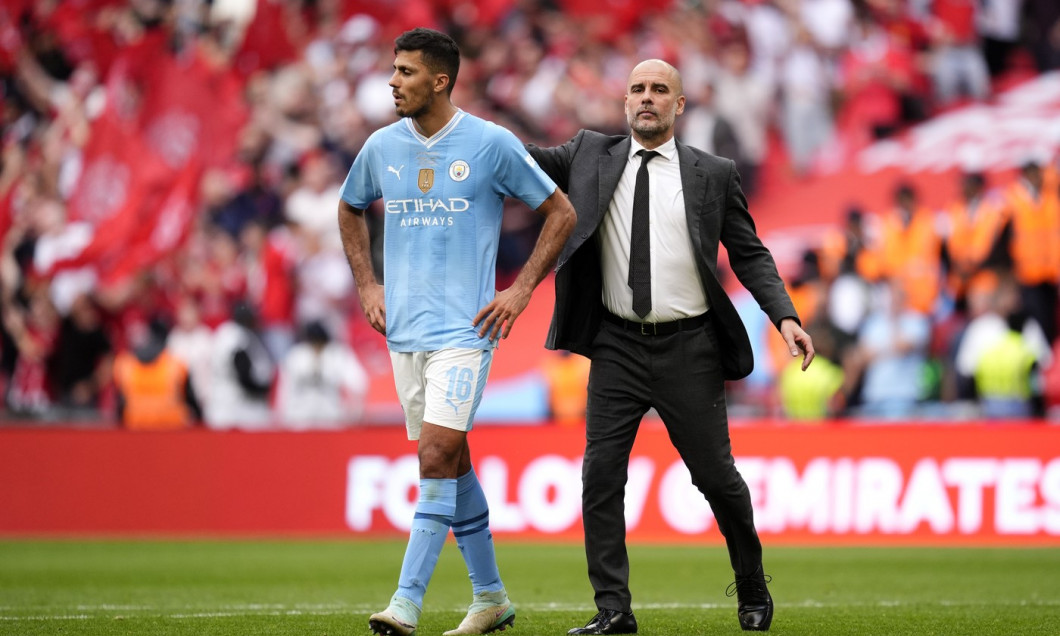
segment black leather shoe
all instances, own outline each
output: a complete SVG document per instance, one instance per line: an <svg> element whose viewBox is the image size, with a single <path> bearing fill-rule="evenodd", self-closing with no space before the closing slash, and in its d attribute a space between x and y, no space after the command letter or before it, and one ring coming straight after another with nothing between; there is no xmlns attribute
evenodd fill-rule
<svg viewBox="0 0 1060 636"><path fill-rule="evenodd" d="M745 576L736 575L734 582L726 590L726 596L738 595L738 616L741 629L748 631L767 631L770 627L774 611L772 599L766 584L772 579L763 573L760 567L754 574Z"/></svg>
<svg viewBox="0 0 1060 636"><path fill-rule="evenodd" d="M591 634L595 635L610 634L637 634L637 622L632 612L626 613L615 610L603 609L584 627L570 629L567 634Z"/></svg>

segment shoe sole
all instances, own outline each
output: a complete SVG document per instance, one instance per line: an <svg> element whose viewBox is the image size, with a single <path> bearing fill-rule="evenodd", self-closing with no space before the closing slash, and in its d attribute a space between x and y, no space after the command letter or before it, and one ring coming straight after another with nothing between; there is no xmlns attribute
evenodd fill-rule
<svg viewBox="0 0 1060 636"><path fill-rule="evenodd" d="M379 634L385 636L401 636L405 635L410 636L416 636L416 630L414 629L410 632L405 632L390 624L384 621L375 619L369 619L369 625L373 634Z"/></svg>
<svg viewBox="0 0 1060 636"><path fill-rule="evenodd" d="M511 608L509 608L510 614L505 617L501 621L490 628L484 633L490 633L498 631L505 631L507 627L513 627L514 625L516 614Z"/></svg>
<svg viewBox="0 0 1060 636"><path fill-rule="evenodd" d="M493 624L488 628L481 632L460 632L459 627L454 630L445 632L443 636L459 634L487 634L499 631L504 631L509 627L513 627L516 615L513 607L509 606L502 615L499 621Z"/></svg>

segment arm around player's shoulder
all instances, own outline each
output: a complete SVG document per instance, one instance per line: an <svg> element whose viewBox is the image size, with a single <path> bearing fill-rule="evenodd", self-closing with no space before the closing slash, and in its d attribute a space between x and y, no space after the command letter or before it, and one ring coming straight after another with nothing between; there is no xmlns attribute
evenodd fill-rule
<svg viewBox="0 0 1060 636"><path fill-rule="evenodd" d="M588 161L594 163L600 155L606 152L611 146L625 138L625 135L610 135L586 129L582 129L573 137L562 145L542 148L534 144L527 144L526 148L545 173L549 175L564 192L569 192L570 175L577 168L576 163Z"/></svg>

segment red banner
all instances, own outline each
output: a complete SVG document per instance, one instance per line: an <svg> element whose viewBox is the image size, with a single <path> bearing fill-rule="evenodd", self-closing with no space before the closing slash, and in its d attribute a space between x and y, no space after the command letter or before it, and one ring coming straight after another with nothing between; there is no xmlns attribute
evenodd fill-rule
<svg viewBox="0 0 1060 636"><path fill-rule="evenodd" d="M93 265L104 282L115 281L154 264L181 246L197 214L199 182L204 170L222 166L232 158L247 112L241 96L242 84L235 72L211 64L200 54L178 58L165 51L164 42L149 40L127 51L112 67L107 80L108 107L93 126L92 135L84 154L84 166L69 204L70 219L92 227L92 240L78 253L66 255L52 269Z"/></svg>
<svg viewBox="0 0 1060 636"><path fill-rule="evenodd" d="M197 431L171 434L65 430L0 429L0 534L41 534L404 535L411 519L418 485L415 452L400 426L327 433L228 433ZM767 543L961 544L1060 545L1060 428L1037 424L900 425L854 426L839 424L806 427L760 422L732 427L738 466L751 488L759 532ZM477 470L491 505L491 526L497 536L580 541L580 469L583 434L580 429L549 426L517 427L480 425L472 437ZM722 541L708 508L691 484L660 423L649 420L642 428L631 459L626 504L629 540L651 542Z"/></svg>

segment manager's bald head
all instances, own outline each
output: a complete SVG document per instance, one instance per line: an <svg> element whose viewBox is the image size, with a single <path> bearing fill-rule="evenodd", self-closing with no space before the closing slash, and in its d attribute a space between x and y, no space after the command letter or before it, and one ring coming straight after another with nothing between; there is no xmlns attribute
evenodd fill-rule
<svg viewBox="0 0 1060 636"><path fill-rule="evenodd" d="M680 73L674 66L662 60L652 59L638 63L630 73L625 98L625 112L634 138L646 148L651 149L664 143L673 137L674 127L677 116L684 112L685 100Z"/></svg>

